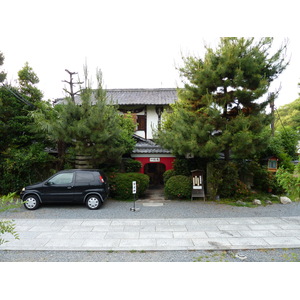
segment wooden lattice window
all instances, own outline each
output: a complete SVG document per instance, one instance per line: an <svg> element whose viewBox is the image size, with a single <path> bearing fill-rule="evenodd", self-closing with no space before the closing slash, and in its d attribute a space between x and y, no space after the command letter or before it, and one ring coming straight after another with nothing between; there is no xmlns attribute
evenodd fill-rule
<svg viewBox="0 0 300 300"><path fill-rule="evenodd" d="M146 131L146 116L144 115L137 115L137 121L138 125L137 130L144 131Z"/></svg>

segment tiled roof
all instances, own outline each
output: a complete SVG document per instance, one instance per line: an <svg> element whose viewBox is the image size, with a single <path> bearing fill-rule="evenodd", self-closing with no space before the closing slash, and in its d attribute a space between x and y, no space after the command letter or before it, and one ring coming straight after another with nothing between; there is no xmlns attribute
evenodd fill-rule
<svg viewBox="0 0 300 300"><path fill-rule="evenodd" d="M140 136L134 135L134 137L136 140L137 141L134 149L132 152L134 154L170 154L171 152L169 150L165 149L153 142L153 141L142 138Z"/></svg>
<svg viewBox="0 0 300 300"><path fill-rule="evenodd" d="M113 104L124 105L168 105L174 103L178 100L177 92L175 88L157 88L153 89L108 89L106 90L108 101L112 101ZM75 102L80 105L81 100L78 94L75 98ZM57 99L55 103L60 103L64 101L64 99ZM92 103L94 100L94 93L92 96Z"/></svg>
<svg viewBox="0 0 300 300"><path fill-rule="evenodd" d="M156 88L158 89L115 89L107 90L108 99L112 99L113 102L119 105L136 105L140 104L145 105L145 104L149 105L153 104L154 105L168 105L174 103L177 99L177 93L175 88L171 88L167 89L161 88L162 89Z"/></svg>

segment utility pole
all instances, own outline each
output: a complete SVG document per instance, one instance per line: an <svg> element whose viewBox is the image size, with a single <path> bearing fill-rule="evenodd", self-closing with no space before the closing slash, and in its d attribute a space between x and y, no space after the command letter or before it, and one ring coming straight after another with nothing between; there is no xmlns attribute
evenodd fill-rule
<svg viewBox="0 0 300 300"><path fill-rule="evenodd" d="M281 84L278 89L274 92L269 93L268 98L269 98L269 102L270 106L272 119L271 122L271 133L273 137L275 133L275 117L274 113L276 108L275 107L275 100L278 96L281 89Z"/></svg>
<svg viewBox="0 0 300 300"><path fill-rule="evenodd" d="M73 72L68 71L70 70L65 69L65 71L69 74L70 78L70 81L64 80L62 81L68 83L70 87L70 91L68 91L68 90L64 88L63 90L69 94L73 102L75 103L75 95L76 95L81 91L79 90L75 92L74 92L73 88L75 84L83 84L83 82L73 82L73 76L79 73Z"/></svg>
<svg viewBox="0 0 300 300"><path fill-rule="evenodd" d="M274 95L271 95L271 99L270 103L271 113L272 118L271 121L271 132L272 136L274 136L275 130L275 118L274 114L275 102Z"/></svg>

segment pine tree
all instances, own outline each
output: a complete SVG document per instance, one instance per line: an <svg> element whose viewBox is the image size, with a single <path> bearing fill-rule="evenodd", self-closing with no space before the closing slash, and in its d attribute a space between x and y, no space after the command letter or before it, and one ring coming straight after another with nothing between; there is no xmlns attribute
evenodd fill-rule
<svg viewBox="0 0 300 300"><path fill-rule="evenodd" d="M299 98L288 104L282 106L277 109L275 113L275 128L276 130L281 129L284 127L290 127L299 132L300 130L300 98Z"/></svg>
<svg viewBox="0 0 300 300"><path fill-rule="evenodd" d="M6 77L6 73L3 71L1 71L0 74L0 83L4 81ZM2 52L0 52L0 66L2 66L4 62L4 56Z"/></svg>
<svg viewBox="0 0 300 300"><path fill-rule="evenodd" d="M43 93L35 86L38 82L39 84L39 79L35 72L33 71L32 67L29 66L28 62L26 62L24 67L18 72L18 77L19 85L20 85L19 89L22 95L28 99L31 103L39 102L41 101L43 97Z"/></svg>
<svg viewBox="0 0 300 300"><path fill-rule="evenodd" d="M257 42L252 38L222 38L216 50L207 47L204 59L193 57L184 58L184 67L180 68L180 72L185 84L183 89L179 90L180 102L174 106L174 113L168 116L162 130L157 134L159 143L163 146L172 150L176 154L183 155L190 153L200 157L213 157L223 151L226 160L230 160L230 155L240 158L248 158L267 145L268 137L270 133L266 126L270 121L270 117L265 112L265 108L271 102L270 97L260 98L266 95L272 81L277 78L287 65L285 61L285 45L271 55L272 38L262 38Z"/></svg>
<svg viewBox="0 0 300 300"><path fill-rule="evenodd" d="M113 165L119 162L123 154L130 152L133 148L135 143L132 137L134 130L134 125L131 119L119 115L117 107L109 103L104 89L102 85L102 75L100 70L97 74L98 85L95 91L88 85L80 89L80 98L77 98L76 103L71 98L67 98L66 103L57 105L50 111L46 108L35 113L35 118L38 125L42 130L47 132L49 138L59 144L65 143L72 147L77 155L92 156L94 168L102 164L109 165ZM61 155L63 160L64 153L62 151Z"/></svg>
<svg viewBox="0 0 300 300"><path fill-rule="evenodd" d="M52 165L52 157L44 151L48 145L44 135L34 131L36 127L32 115L36 106L42 103L41 98L31 97L29 93L23 93L22 85L26 85L26 79L25 79L19 87L15 87L7 84L0 87L0 179L0 194L5 194L11 191L18 191L24 186L41 180L50 174L48 171ZM41 91L34 87L35 95L42 95ZM35 74L31 68L32 74Z"/></svg>

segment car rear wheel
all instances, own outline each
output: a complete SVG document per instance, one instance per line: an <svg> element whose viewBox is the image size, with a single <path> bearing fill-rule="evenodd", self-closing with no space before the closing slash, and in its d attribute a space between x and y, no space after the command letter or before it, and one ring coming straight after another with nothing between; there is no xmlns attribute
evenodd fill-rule
<svg viewBox="0 0 300 300"><path fill-rule="evenodd" d="M40 205L40 203L38 197L34 195L30 195L25 198L24 203L25 208L29 210L33 210L37 209Z"/></svg>
<svg viewBox="0 0 300 300"><path fill-rule="evenodd" d="M92 196L88 196L86 200L86 205L89 209L94 210L99 209L101 207L102 203L101 198L100 200L99 196L93 195Z"/></svg>

